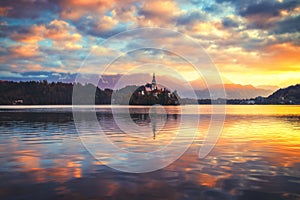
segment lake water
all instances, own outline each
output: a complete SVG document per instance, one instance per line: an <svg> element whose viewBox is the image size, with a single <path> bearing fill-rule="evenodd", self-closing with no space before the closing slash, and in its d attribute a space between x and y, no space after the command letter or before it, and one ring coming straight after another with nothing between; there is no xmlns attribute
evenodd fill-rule
<svg viewBox="0 0 300 200"><path fill-rule="evenodd" d="M185 106L186 112L180 113L181 107L166 107L165 112L169 114L163 116L153 124L153 118L148 114L150 107L129 107L132 121L143 131L149 129L143 137L126 133L119 128L116 119L129 120L122 117L122 113L129 108L125 106L115 106L117 116L112 113L112 106L96 106L97 119L106 137L120 149L135 153L156 151L169 144L176 136L177 130L182 128L184 135L173 144L173 148L185 144L193 138L191 146L180 158L165 168L150 173L126 173L107 167L117 161L111 158L109 154L103 155L98 147L100 161L95 159L83 145L75 127L71 106L0 106L0 199L189 199L218 199L223 200L230 199L255 200L300 199L300 106L242 105L227 105L225 123L219 139L211 152L204 158L199 158L199 150L202 146L208 129L211 116L211 107L207 105ZM189 132L194 120L199 110L201 116L195 137ZM126 157L119 157L118 165L133 165L136 163L126 163ZM97 145L105 147L102 140L92 140L91 142L98 141ZM88 112L89 108L82 106L82 112ZM188 121L181 124L182 118ZM86 135L91 134L87 128ZM85 132L80 136L85 138Z"/></svg>

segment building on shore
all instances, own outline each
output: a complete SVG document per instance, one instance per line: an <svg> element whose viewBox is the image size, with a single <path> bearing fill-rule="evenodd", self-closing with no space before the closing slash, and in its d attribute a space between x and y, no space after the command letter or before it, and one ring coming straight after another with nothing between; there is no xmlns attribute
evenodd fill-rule
<svg viewBox="0 0 300 200"><path fill-rule="evenodd" d="M159 87L156 81L155 73L153 73L152 82L139 87L132 95L131 99L130 100L130 104L135 105L140 105L138 104L145 105L152 105L156 104L167 105L179 105L178 95L177 95L176 91L172 92L166 88Z"/></svg>

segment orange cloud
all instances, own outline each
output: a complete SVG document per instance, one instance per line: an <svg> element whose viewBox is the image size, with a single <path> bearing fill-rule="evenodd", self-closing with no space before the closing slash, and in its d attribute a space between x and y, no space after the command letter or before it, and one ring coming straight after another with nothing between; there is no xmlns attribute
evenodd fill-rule
<svg viewBox="0 0 300 200"><path fill-rule="evenodd" d="M142 9L144 13L145 12L146 12L152 15L160 16L164 15L167 17L171 15L173 15L174 12L178 12L179 10L175 2L173 1L168 1L170 0L165 1L161 0L155 0L153 1L146 1Z"/></svg>
<svg viewBox="0 0 300 200"><path fill-rule="evenodd" d="M131 5L132 6L125 6L127 7L119 6L118 6L112 10L113 17L117 19L121 22L131 22L133 23L137 21L137 17L135 15L137 11L136 7Z"/></svg>
<svg viewBox="0 0 300 200"><path fill-rule="evenodd" d="M45 37L58 41L65 40L77 41L81 39L81 35L77 33L71 34L70 31L75 31L66 21L60 20L53 20L49 25L45 33Z"/></svg>
<svg viewBox="0 0 300 200"><path fill-rule="evenodd" d="M21 67L15 64L10 65L10 67L16 71L20 72L33 71L40 71L44 68L39 64L29 63L30 64L22 65Z"/></svg>
<svg viewBox="0 0 300 200"><path fill-rule="evenodd" d="M134 26L139 26L143 27L148 26L169 26L171 22L175 25L172 20L176 18L179 14L183 12L174 1L168 0L159 0L145 1L141 8L138 11L136 5L133 5L134 2L140 2L136 0L126 0L122 1L110 0L78 0L63 0L59 2L61 8L60 17L63 19L77 21L84 17L92 19L99 22L98 25L99 30L109 30L120 22L130 22ZM109 12L112 12L112 17L108 16L104 16Z"/></svg>
<svg viewBox="0 0 300 200"><path fill-rule="evenodd" d="M66 43L65 46L66 49L69 50L79 50L83 47L81 45L72 43Z"/></svg>
<svg viewBox="0 0 300 200"><path fill-rule="evenodd" d="M97 15L102 14L109 10L113 8L115 1L113 0L62 0L60 3L62 10L60 14L60 16L64 19L74 20L78 20L82 17L85 16L89 16L99 14Z"/></svg>
<svg viewBox="0 0 300 200"><path fill-rule="evenodd" d="M43 25L33 25L29 30L29 32L27 34L13 33L10 37L14 40L21 42L28 43L36 43L44 39L43 35L46 29L47 28Z"/></svg>
<svg viewBox="0 0 300 200"><path fill-rule="evenodd" d="M10 12L8 11L14 8L10 7L0 7L0 16L7 16L8 12Z"/></svg>
<svg viewBox="0 0 300 200"><path fill-rule="evenodd" d="M44 36L52 40L55 47L62 49L73 50L78 50L82 48L81 44L76 43L81 41L82 37L79 33L72 33L70 32L75 32L75 29L69 25L70 24L65 21L61 20L53 20L49 25L46 30Z"/></svg>
<svg viewBox="0 0 300 200"><path fill-rule="evenodd" d="M42 69L43 67L41 65L37 64L32 64L34 65L30 65L30 70L37 71L43 70Z"/></svg>
<svg viewBox="0 0 300 200"><path fill-rule="evenodd" d="M113 29L118 23L119 22L115 19L109 16L103 16L99 21L97 28L101 31L105 31Z"/></svg>
<svg viewBox="0 0 300 200"><path fill-rule="evenodd" d="M12 53L12 56L17 58L20 57L27 58L31 57L36 56L39 54L38 47L37 45L25 45L21 46L17 46L10 48L10 52Z"/></svg>
<svg viewBox="0 0 300 200"><path fill-rule="evenodd" d="M176 2L168 0L153 0L151 1L146 1L141 9L141 15L142 15L138 20L139 25L144 26L170 26L173 19L181 13L181 12L176 3Z"/></svg>
<svg viewBox="0 0 300 200"><path fill-rule="evenodd" d="M38 45L37 43L45 39L50 39L52 40L55 47L61 49L74 50L78 50L82 48L82 47L78 42L82 41L82 36L78 33L76 33L76 29L74 27L70 26L70 24L65 21L61 20L54 20L50 22L48 26L42 25L34 25L30 28L28 33L23 34L19 33L13 33L10 37L14 40L20 42L32 44L31 47L34 44ZM28 55L25 57L30 57L32 51L20 55Z"/></svg>

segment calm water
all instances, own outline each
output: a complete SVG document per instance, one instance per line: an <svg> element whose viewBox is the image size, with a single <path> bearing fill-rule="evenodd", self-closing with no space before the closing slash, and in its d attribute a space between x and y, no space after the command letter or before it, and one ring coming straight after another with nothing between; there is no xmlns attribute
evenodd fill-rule
<svg viewBox="0 0 300 200"><path fill-rule="evenodd" d="M173 139L183 117L188 117L192 121L200 108L201 118L197 134L192 145L177 161L165 168L154 172L138 174L120 172L104 165L113 162L108 155L100 162L93 158L82 144L77 134L73 119L71 106L40 106L28 107L24 106L0 107L0 199L218 199L222 200L233 199L275 200L280 199L300 199L300 106L233 106L229 105L223 131L214 149L203 160L197 157L209 125L211 110L209 106L186 106L188 112L183 116L179 111L180 107L170 107L166 108L168 116L154 125L147 113L150 107L130 107L132 120L143 130L148 127L152 130L146 138L136 137L121 131L115 123L110 107L100 105L96 108L98 120L107 136L114 144L122 149L134 152L147 152L162 148ZM185 123L181 126L186 132L186 137L180 138L182 143L192 139L189 130L191 124ZM120 114L127 108L122 106L117 108Z"/></svg>

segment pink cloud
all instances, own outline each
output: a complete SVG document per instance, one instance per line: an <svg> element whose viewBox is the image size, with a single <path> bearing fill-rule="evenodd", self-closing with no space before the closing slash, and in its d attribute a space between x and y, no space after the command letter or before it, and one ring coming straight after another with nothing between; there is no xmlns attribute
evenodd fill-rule
<svg viewBox="0 0 300 200"><path fill-rule="evenodd" d="M37 43L40 41L47 39L51 39L53 42L54 47L59 48L57 49L77 50L82 48L82 47L79 43L81 42L82 38L82 36L78 33L77 32L75 28L71 26L68 22L61 20L53 20L47 25L41 24L43 25L34 25L29 29L28 33L12 33L10 37L12 39L19 42L38 45ZM27 56L32 55L29 53L25 53Z"/></svg>

